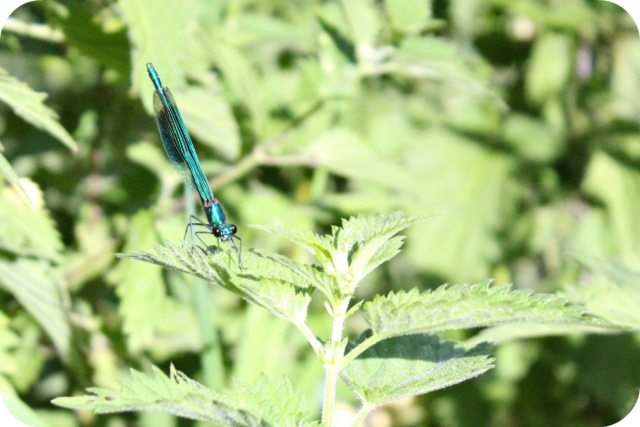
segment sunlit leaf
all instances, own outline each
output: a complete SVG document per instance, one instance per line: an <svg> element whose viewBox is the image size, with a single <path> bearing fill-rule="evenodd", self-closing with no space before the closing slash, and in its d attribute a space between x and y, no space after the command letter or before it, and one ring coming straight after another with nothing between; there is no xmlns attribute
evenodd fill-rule
<svg viewBox="0 0 640 427"><path fill-rule="evenodd" d="M431 15L431 1L419 0L385 0L385 5L390 18L392 26L396 29L409 32L417 32L423 28L426 24Z"/></svg>
<svg viewBox="0 0 640 427"><path fill-rule="evenodd" d="M71 136L60 124L57 119L57 114L43 103L47 96L46 94L36 92L28 86L9 75L6 71L0 68L0 99L11 107L16 114L35 126L45 131L73 150L77 149L76 143Z"/></svg>
<svg viewBox="0 0 640 427"><path fill-rule="evenodd" d="M493 360L490 356L491 346L482 344L469 350L455 346L451 341L440 342L436 335L421 335L407 337L397 337L385 340L371 347L341 370L340 376L360 400L368 404L376 406L407 397L423 394L453 385L482 374L493 367ZM364 334L357 343L363 342L369 336Z"/></svg>
<svg viewBox="0 0 640 427"><path fill-rule="evenodd" d="M586 192L604 202L607 207L607 214L610 230L615 240L617 253L630 263L638 263L640 251L640 223L636 220L640 215L640 172L634 168L618 161L609 155L601 151L597 151L591 158L583 183L583 187Z"/></svg>
<svg viewBox="0 0 640 427"><path fill-rule="evenodd" d="M0 174L13 186L14 186L18 193L26 202L31 203L31 199L30 199L28 194L22 185L19 177L14 170L11 165L2 153L2 146L0 142Z"/></svg>
<svg viewBox="0 0 640 427"><path fill-rule="evenodd" d="M0 286L13 295L30 314L35 318L51 339L60 355L63 359L68 360L71 352L71 326L67 314L69 309L68 300L60 269L54 267L47 261L21 258L14 261L0 260Z"/></svg>
<svg viewBox="0 0 640 427"><path fill-rule="evenodd" d="M132 378L123 382L119 391L102 388L91 388L87 390L95 395L56 398L52 402L59 406L76 409L88 409L98 413L106 413L136 411L154 411L170 413L180 417L208 422L223 426L242 427L260 427L286 425L309 427L323 425L305 420L308 415L302 408L303 397L293 393L290 382L285 378L278 381L271 380L265 376L259 378L255 386L242 381L237 381L237 391L213 391L196 382L177 370L172 366L169 377L153 365L153 375L146 375L135 370L131 371Z"/></svg>
<svg viewBox="0 0 640 427"><path fill-rule="evenodd" d="M373 330L374 336L385 337L421 333L431 333L444 330L484 327L510 323L535 324L557 324L611 328L617 327L602 319L589 315L583 307L568 305L568 300L549 294L533 294L531 290L510 290L511 285L490 286L491 280L473 285L440 286L437 290L420 293L415 289L409 292L390 293L386 296L376 296L373 301L365 303L362 308L362 312L367 322Z"/></svg>

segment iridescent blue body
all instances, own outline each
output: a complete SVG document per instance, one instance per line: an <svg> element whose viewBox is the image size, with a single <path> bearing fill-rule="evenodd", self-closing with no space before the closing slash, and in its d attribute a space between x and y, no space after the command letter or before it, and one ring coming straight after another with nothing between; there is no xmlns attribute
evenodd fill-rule
<svg viewBox="0 0 640 427"><path fill-rule="evenodd" d="M194 234L210 233L224 241L231 241L235 238L241 242L240 238L235 235L237 229L235 225L226 223L226 217L220 204L214 196L208 181L202 169L189 134L184 123L175 101L169 89L162 86L159 76L152 64L148 62L147 69L150 77L155 87L153 102L155 116L158 128L164 147L169 159L179 172L187 183L194 184L200 196L208 222L207 224L193 215L184 236L190 227L197 226L203 226L207 228L208 232L197 232Z"/></svg>

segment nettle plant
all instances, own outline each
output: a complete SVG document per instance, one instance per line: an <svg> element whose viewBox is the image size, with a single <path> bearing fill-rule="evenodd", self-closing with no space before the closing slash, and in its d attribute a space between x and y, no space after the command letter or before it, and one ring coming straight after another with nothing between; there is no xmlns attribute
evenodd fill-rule
<svg viewBox="0 0 640 427"><path fill-rule="evenodd" d="M333 422L338 377L348 386L363 404L351 426L358 426L370 411L389 402L438 390L480 375L493 367L490 344L483 343L471 348L452 341L440 341L436 333L452 329L487 327L502 324L555 324L612 327L608 322L588 314L580 307L568 305L566 300L550 294L534 294L527 290L512 290L510 285L491 286L491 280L472 285L442 286L433 291L393 292L366 302L353 302L355 290L364 277L381 264L398 254L405 238L397 233L427 217L405 217L400 211L389 215L371 215L343 220L342 227L334 227L331 235L320 236L316 233L261 226L254 227L285 237L308 250L318 259L320 266L300 264L282 256L249 251L242 254L244 269L239 268L234 254L220 250L206 253L192 247L184 249L169 243L154 248L156 253L138 252L120 256L159 265L198 277L236 293L243 298L294 324L303 334L327 370L321 422L308 420L303 397L295 393L288 378L271 379L263 374L254 385L236 379L234 390L211 390L172 368L168 377L154 366L152 376L132 370L132 378L123 382L120 392L102 388L87 389L94 395L54 398L53 403L67 408L90 409L98 413L133 411L160 411L224 426L332 426ZM316 337L306 324L307 312L313 292L320 290L329 319L333 322L332 335L325 341ZM362 315L370 327L353 343L343 336L344 320L354 315Z"/></svg>

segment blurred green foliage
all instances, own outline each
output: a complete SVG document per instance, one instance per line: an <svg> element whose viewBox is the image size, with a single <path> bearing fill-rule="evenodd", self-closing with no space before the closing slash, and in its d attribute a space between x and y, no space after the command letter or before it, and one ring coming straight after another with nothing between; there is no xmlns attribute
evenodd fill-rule
<svg viewBox="0 0 640 427"><path fill-rule="evenodd" d="M640 248L640 40L635 22L617 5L593 0L395 0L295 1L45 0L21 6L3 28L0 46L0 174L7 183L0 194L0 391L20 396L24 410L47 426L122 425L176 426L177 420L161 415L97 417L53 409L48 400L94 384L113 387L129 366L144 370L149 360L166 368L170 360L186 374L211 386L223 386L231 375L253 382L262 371L274 378L285 373L315 412L320 408L323 370L299 334L284 322L222 290L210 289L177 273L112 257L116 251L144 250L163 239L180 240L193 199L165 158L150 111L152 90L144 64L152 61L176 98L214 190L247 246L280 253L304 261L307 255L294 246L245 225L251 223L323 231L351 213L403 211L410 215L447 212L410 229L404 251L357 290L360 300L394 289L430 288L445 282L472 282L490 277L524 288L565 292L609 320L638 328ZM550 331L483 331L503 343L497 353L497 369L476 380L375 411L370 425L419 426L603 426L620 420L635 403L640 383L640 345L637 335L557 337L517 342L515 337L549 335ZM313 317L323 308L312 304L309 323L317 336L328 336L328 327ZM355 318L346 331L357 337L364 327ZM227 375L212 375L222 365Z"/></svg>

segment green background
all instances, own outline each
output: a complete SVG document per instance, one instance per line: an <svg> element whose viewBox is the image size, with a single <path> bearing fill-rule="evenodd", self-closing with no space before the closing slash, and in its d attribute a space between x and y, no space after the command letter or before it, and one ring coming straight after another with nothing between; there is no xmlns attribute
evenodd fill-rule
<svg viewBox="0 0 640 427"><path fill-rule="evenodd" d="M14 12L0 39L0 111L0 161L0 170L9 183L13 172L24 179L20 187L4 185L0 194L0 391L17 395L45 426L182 426L191 423L156 414L96 416L54 408L48 400L94 385L114 387L131 366L145 371L151 362L167 370L169 362L210 387L232 386L231 376L254 381L262 371L272 377L288 375L316 418L322 398L323 370L298 330L222 290L212 289L177 273L113 257L113 253L147 249L165 239L178 242L197 199L167 163L150 110L153 90L144 64L151 61L175 96L212 187L247 248L278 252L304 262L311 258L298 247L246 225L254 223L325 232L349 215L403 210L410 215L444 212L408 230L404 251L358 289L357 300L398 289L430 289L444 283L471 283L490 277L541 292L561 292L611 321L640 329L640 40L635 22L618 5L592 0L414 0L284 1L129 0L47 1L29 3ZM368 426L605 426L622 419L636 402L640 385L640 346L637 334L591 335L517 328L484 331L482 337L499 341L496 369L478 378L438 392L383 407L370 415ZM329 335L320 300L313 303L309 323L321 339ZM352 413L357 403L346 388L338 390L344 414ZM356 317L347 326L347 334L358 336L365 323ZM457 332L450 337L468 339L472 332Z"/></svg>

